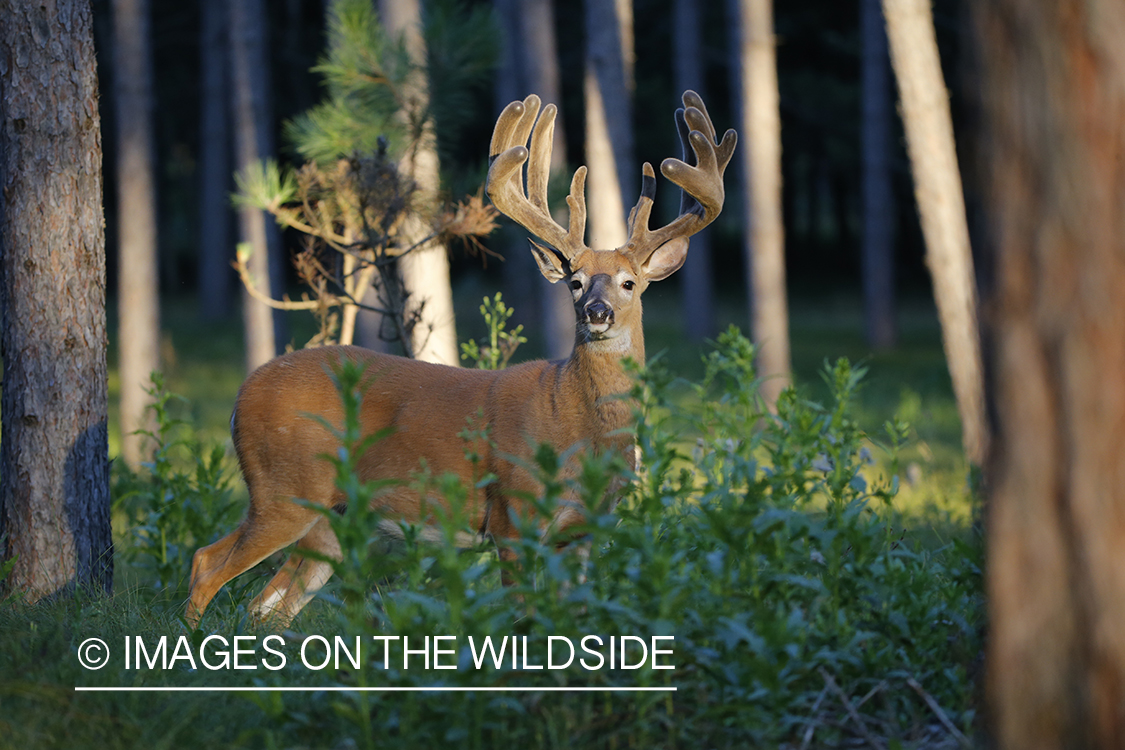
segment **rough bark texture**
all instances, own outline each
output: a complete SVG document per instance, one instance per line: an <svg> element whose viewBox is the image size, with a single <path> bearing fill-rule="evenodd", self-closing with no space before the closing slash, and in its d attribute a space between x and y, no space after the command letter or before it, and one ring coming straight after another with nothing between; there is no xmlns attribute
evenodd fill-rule
<svg viewBox="0 0 1125 750"><path fill-rule="evenodd" d="M940 65L929 0L883 0L883 8L914 180L916 197L926 248L926 261L930 271L942 330L945 353L962 422L964 450L970 463L981 465L987 446L987 432L984 420L980 343L977 318L976 290L962 187L953 136L948 96Z"/></svg>
<svg viewBox="0 0 1125 750"><path fill-rule="evenodd" d="M0 536L8 535L4 558L18 557L8 584L25 592L33 601L73 583L108 592L113 581L107 441L107 406L104 225L102 210L101 142L91 8L87 1L49 0L35 4L7 3L0 7L0 307L2 311L3 390L0 453Z"/></svg>
<svg viewBox="0 0 1125 750"><path fill-rule="evenodd" d="M863 48L861 66L862 113L861 124L863 233L862 238L862 269L866 336L869 344L878 349L890 348L896 344L897 330L895 317L896 299L894 280L894 232L895 206L891 180L890 152L892 141L892 117L887 40L880 0L860 0L860 17Z"/></svg>
<svg viewBox="0 0 1125 750"><path fill-rule="evenodd" d="M1039 1L987 0L975 8L982 65L982 100L990 175L991 228L995 286L986 301L991 405L996 427L989 463L989 641L987 690L998 748L1120 748L1125 740L1125 389L1125 69L1125 5L1094 0Z"/></svg>
<svg viewBox="0 0 1125 750"><path fill-rule="evenodd" d="M230 40L236 165L239 170L246 169L257 162L275 157L268 96L269 82L267 62L267 26L262 0L231 0L229 7ZM283 281L280 232L275 222L264 210L248 207L239 210L240 243L247 243L252 251L248 265L259 289L266 295L280 298ZM246 344L247 370L251 371L275 356L285 342L284 312L272 310L262 302L254 300L244 288L242 298Z"/></svg>
<svg viewBox="0 0 1125 750"><path fill-rule="evenodd" d="M414 331L414 357L421 360L454 366L459 365L459 360L448 255L445 246L432 242L401 259L400 266L405 287L411 296L412 306L422 305L421 321ZM420 0L379 0L378 9L384 27L390 34L404 34L409 52L416 65L424 65L426 54L425 42L421 33L421 13ZM418 187L421 200L432 202L436 200L440 186L440 167L432 124L430 120L417 147L400 161L400 168L412 177ZM405 96L425 102L429 98L428 85L424 76L418 75ZM408 236L423 238L429 231L422 222L417 223Z"/></svg>
<svg viewBox="0 0 1125 750"><path fill-rule="evenodd" d="M201 9L202 16L200 44L201 86L199 166L200 173L199 256L199 304L201 317L207 320L221 319L230 315L234 275L230 264L233 259L230 231L231 210L229 196L231 191L230 140L228 109L228 87L227 22L229 17L223 0L202 0Z"/></svg>
<svg viewBox="0 0 1125 750"><path fill-rule="evenodd" d="M151 439L136 433L140 430L152 431L152 419L147 410L151 400L146 391L153 371L159 369L159 314L157 260L157 211L153 114L152 53L150 45L150 13L148 0L112 0L113 24L114 98L117 126L118 258L118 331L122 459L136 469L151 448Z"/></svg>
<svg viewBox="0 0 1125 750"><path fill-rule="evenodd" d="M759 374L764 378L762 393L768 404L773 404L780 392L790 381L790 362L782 206L780 119L775 37L773 27L772 0L738 0L741 118L744 147L739 149L745 178L744 201L745 236L753 338L758 351Z"/></svg>
<svg viewBox="0 0 1125 750"><path fill-rule="evenodd" d="M705 229L690 238L690 249L683 267L680 271L683 305L682 317L686 333L691 340L699 342L715 333L713 279L710 229ZM704 86L705 76L701 26L703 7L699 0L674 0L672 23L674 92L678 103L684 90L693 89L707 100L707 93Z"/></svg>
<svg viewBox="0 0 1125 750"><path fill-rule="evenodd" d="M632 124L633 61L632 0L587 0L585 5L586 21L586 68L584 82L586 117L586 164L589 170L586 182L588 218L587 244L592 248L611 249L623 246L626 242L625 216L635 199L631 197L641 173L635 166Z"/></svg>

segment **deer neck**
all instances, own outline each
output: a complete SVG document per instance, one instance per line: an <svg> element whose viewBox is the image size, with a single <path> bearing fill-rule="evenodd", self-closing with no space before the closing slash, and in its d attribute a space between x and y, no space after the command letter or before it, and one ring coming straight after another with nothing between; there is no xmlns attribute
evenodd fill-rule
<svg viewBox="0 0 1125 750"><path fill-rule="evenodd" d="M631 391L634 377L626 371L624 363L627 358L641 365L645 362L643 330L639 322L624 329L620 335L611 339L591 340L579 332L572 355L562 366L562 377L584 403L592 406L592 414L603 436L633 425L633 404L618 397ZM622 440L631 443L632 437L620 436Z"/></svg>

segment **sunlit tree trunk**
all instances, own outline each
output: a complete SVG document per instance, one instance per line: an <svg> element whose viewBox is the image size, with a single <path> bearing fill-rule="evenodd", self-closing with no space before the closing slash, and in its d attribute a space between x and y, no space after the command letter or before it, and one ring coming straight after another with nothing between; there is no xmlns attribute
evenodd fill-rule
<svg viewBox="0 0 1125 750"><path fill-rule="evenodd" d="M589 170L586 182L588 217L587 245L594 248L611 249L623 246L626 241L625 216L633 201L629 196L635 192L640 173L635 167L632 124L632 104L634 56L632 0L587 0L585 4L586 22L586 66L584 82L586 117L586 164Z"/></svg>
<svg viewBox="0 0 1125 750"><path fill-rule="evenodd" d="M682 318L687 336L694 341L701 341L714 333L714 294L712 276L711 229L705 229L691 238L689 253L680 274L682 289ZM704 84L704 60L701 25L704 6L699 0L674 0L672 21L674 91L677 102L685 89L695 90L707 100Z"/></svg>
<svg viewBox="0 0 1125 750"><path fill-rule="evenodd" d="M1125 443L1125 186L1125 5L1081 0L1044 1L984 0L975 9L977 22L989 181L993 287L985 301L991 409L996 418L988 468L988 593L990 630L986 687L996 746L1003 749L1072 748L1120 748L1125 742L1125 467L1121 451Z"/></svg>
<svg viewBox="0 0 1125 750"><path fill-rule="evenodd" d="M896 298L894 280L894 228L895 208L891 177L892 114L887 41L880 0L860 0L861 37L863 45L861 67L862 115L861 119L862 195L863 232L862 237L862 269L866 336L869 344L879 350L895 346L897 333L895 317Z"/></svg>
<svg viewBox="0 0 1125 750"><path fill-rule="evenodd" d="M7 585L34 601L73 583L104 592L111 588L113 570L107 442L107 395L105 287L105 249L102 206L102 153L91 7L85 0L56 0L49 11L35 2L0 4L0 240L0 343L3 359L3 387L0 399L0 536L4 561L17 557Z"/></svg>
<svg viewBox="0 0 1125 750"><path fill-rule="evenodd" d="M883 0L883 7L915 186L915 195L926 245L926 262L930 270L949 370L962 422L963 444L968 461L980 466L987 447L987 432L984 420L980 343L977 319L976 290L962 187L953 137L949 100L940 65L929 0Z"/></svg>
<svg viewBox="0 0 1125 750"><path fill-rule="evenodd" d="M200 43L201 86L199 164L199 282L198 296L200 316L208 320L222 319L230 314L233 274L230 263L233 257L230 241L230 205L231 179L227 79L229 64L227 53L227 14L225 0L201 0L202 17Z"/></svg>
<svg viewBox="0 0 1125 750"><path fill-rule="evenodd" d="M403 281L415 309L421 304L421 319L414 332L414 356L419 359L455 366L459 363L449 262L446 247L432 242L406 256L400 262ZM404 34L409 53L418 66L424 65L426 57L425 43L421 33L421 9L419 0L379 0L378 8L384 27L390 34ZM423 201L436 201L440 184L439 163L432 120L428 120L419 144L401 159L400 168L415 180ZM424 102L428 100L428 83L423 75L418 75L406 96ZM409 235L419 239L428 232L423 221L417 220Z"/></svg>
<svg viewBox="0 0 1125 750"><path fill-rule="evenodd" d="M260 161L275 157L270 115L266 17L262 0L231 0L229 7L230 38L236 167L241 171ZM248 265L258 287L266 295L281 298L283 280L280 231L271 217L261 209L245 207L239 211L240 242L250 247L251 255ZM244 288L242 295L247 371L252 370L275 356L285 341L284 312L272 310L263 303L253 299Z"/></svg>
<svg viewBox="0 0 1125 750"><path fill-rule="evenodd" d="M762 393L768 404L774 404L780 392L790 381L790 360L782 209L780 120L775 38L773 27L772 0L738 0L739 56L742 141L739 151L743 163L745 236L753 339L758 350L758 370L763 379Z"/></svg>
<svg viewBox="0 0 1125 750"><path fill-rule="evenodd" d="M159 321L157 255L157 210L154 159L153 105L149 7L147 0L113 0L113 53L115 80L114 93L117 128L118 275L118 331L122 456L126 463L135 468L144 460L149 439L135 432L151 429L151 416L146 414L150 399L147 393L151 373L159 368Z"/></svg>

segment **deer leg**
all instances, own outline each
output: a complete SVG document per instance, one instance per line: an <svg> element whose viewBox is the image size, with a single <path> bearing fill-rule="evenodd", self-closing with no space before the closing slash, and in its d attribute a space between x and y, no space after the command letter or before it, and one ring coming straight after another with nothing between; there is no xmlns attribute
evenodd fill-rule
<svg viewBox="0 0 1125 750"><path fill-rule="evenodd" d="M250 614L258 620L282 627L288 624L315 595L333 574L333 567L330 562L303 556L302 551L314 552L334 560L340 560L341 552L338 540L327 517L321 517L297 544L297 548L282 568L250 605Z"/></svg>
<svg viewBox="0 0 1125 750"><path fill-rule="evenodd" d="M321 517L315 512L290 503L285 503L285 512L273 512L268 521L253 512L230 534L211 545L198 550L193 557L190 595L186 613L187 622L196 629L205 608L218 591L233 578L251 568L269 555L303 537Z"/></svg>

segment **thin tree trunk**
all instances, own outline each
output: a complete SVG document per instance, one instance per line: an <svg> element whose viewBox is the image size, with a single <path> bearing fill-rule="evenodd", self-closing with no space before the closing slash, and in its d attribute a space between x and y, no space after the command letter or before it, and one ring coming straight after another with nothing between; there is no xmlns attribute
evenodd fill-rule
<svg viewBox="0 0 1125 750"><path fill-rule="evenodd" d="M689 340L699 342L715 333L714 296L712 273L711 229L705 229L691 238L689 253L680 274L682 286L682 317ZM704 60L701 25L703 6L698 0L674 0L672 30L674 87L677 100L684 90L691 89L702 95L706 101Z"/></svg>
<svg viewBox="0 0 1125 750"><path fill-rule="evenodd" d="M586 163L589 171L586 182L588 218L588 246L602 249L612 249L623 246L626 241L625 215L632 202L631 196L640 172L635 168L632 123L633 61L632 0L587 0L585 4L586 20L586 67L584 81L586 116Z"/></svg>
<svg viewBox="0 0 1125 750"><path fill-rule="evenodd" d="M997 748L1120 748L1125 740L1125 475L1125 304L1125 169L1120 155L1125 152L1125 5L1081 0L1034 3L988 0L974 7L982 67L981 97L989 171L993 280L986 307L991 413L997 415L989 459L988 590L990 632L986 688Z"/></svg>
<svg viewBox="0 0 1125 750"><path fill-rule="evenodd" d="M738 0L738 26L740 31L741 117L745 146L741 151L745 177L744 202L746 250L749 281L753 338L758 351L759 373L764 379L761 393L771 407L790 380L790 360L781 192L781 153L779 99L776 63L776 43L773 30L772 0Z"/></svg>
<svg viewBox="0 0 1125 750"><path fill-rule="evenodd" d="M552 147L551 172L554 176L567 173L567 152L565 135L562 123L562 100L559 67L555 33L553 0L522 0L520 17L522 42L520 49L529 91L538 94L545 105L553 102L559 109ZM536 291L535 296L540 300L548 358L561 359L569 356L574 345L575 314L570 292L564 284L550 284L530 262L526 285ZM554 219L566 226L566 202L560 201L553 206ZM522 253L529 261L532 256L525 242Z"/></svg>
<svg viewBox="0 0 1125 750"><path fill-rule="evenodd" d="M3 559L17 558L7 585L34 601L73 583L99 591L111 590L113 568L108 467L105 284L105 247L102 206L101 137L91 8L87 1L56 0L49 11L37 4L6 3L0 11L0 185L0 313L2 329L3 387L0 399L0 539L7 538Z"/></svg>
<svg viewBox="0 0 1125 750"><path fill-rule="evenodd" d="M399 263L405 287L410 295L410 305L414 310L421 306L421 319L414 331L413 356L422 360L455 366L459 364L449 260L446 248L438 243L432 242L406 256ZM416 66L424 66L426 58L425 42L421 33L421 13L420 0L379 0L379 10L384 28L393 35L404 34L409 52ZM439 165L432 120L427 120L420 143L400 161L400 168L414 179L424 203L436 201L440 185ZM421 74L415 80L407 97L423 103L428 102L428 83ZM424 237L427 230L419 220L407 236Z"/></svg>
<svg viewBox="0 0 1125 750"><path fill-rule="evenodd" d="M515 313L513 323L523 324L527 330L537 332L541 330L542 312L535 293L543 287L532 279L536 276L541 277L529 251L525 232L514 223L505 222L497 237L503 248L504 261L501 267L505 300ZM500 49L495 81L494 111L499 112L512 101L523 100L531 91L524 68L525 55L522 22L524 3L520 0L493 0L494 13L500 29Z"/></svg>
<svg viewBox="0 0 1125 750"><path fill-rule="evenodd" d="M961 181L954 143L949 103L940 64L929 0L883 0L883 7L915 186L915 194L926 245L926 261L930 270L941 325L946 356L962 422L963 443L967 459L977 466L983 462L987 445L987 431L984 419L980 344L978 327L976 290Z"/></svg>
<svg viewBox="0 0 1125 750"><path fill-rule="evenodd" d="M269 78L266 17L262 0L230 0L229 11L233 107L235 126L236 167L241 170L274 156L269 100ZM252 252L248 265L260 291L269 296L281 297L283 282L280 230L265 210L247 207L240 210L240 243L245 243ZM251 371L272 358L282 349L287 338L283 311L276 311L252 298L244 288L242 295L246 342L247 370Z"/></svg>
<svg viewBox="0 0 1125 750"><path fill-rule="evenodd" d="M153 106L149 6L147 0L113 0L115 92L117 130L118 254L118 311L121 432L122 458L134 469L147 457L149 439L136 431L152 429L151 415L145 413L151 401L146 391L153 371L159 369L159 319L157 257L157 212L154 158Z"/></svg>
<svg viewBox="0 0 1125 750"><path fill-rule="evenodd" d="M233 257L230 241L230 203L231 179L227 79L227 24L229 17L223 0L202 0L202 21L200 43L201 89L199 160L200 164L199 237L199 313L204 320L217 320L230 316L233 274L230 263Z"/></svg>
<svg viewBox="0 0 1125 750"><path fill-rule="evenodd" d="M866 337L870 345L879 350L895 346L897 334L895 315L896 300L894 280L894 197L891 181L890 147L892 142L891 98L887 41L880 0L860 0L861 33L863 44L861 68L862 119L861 126L863 226L862 245L862 267Z"/></svg>

